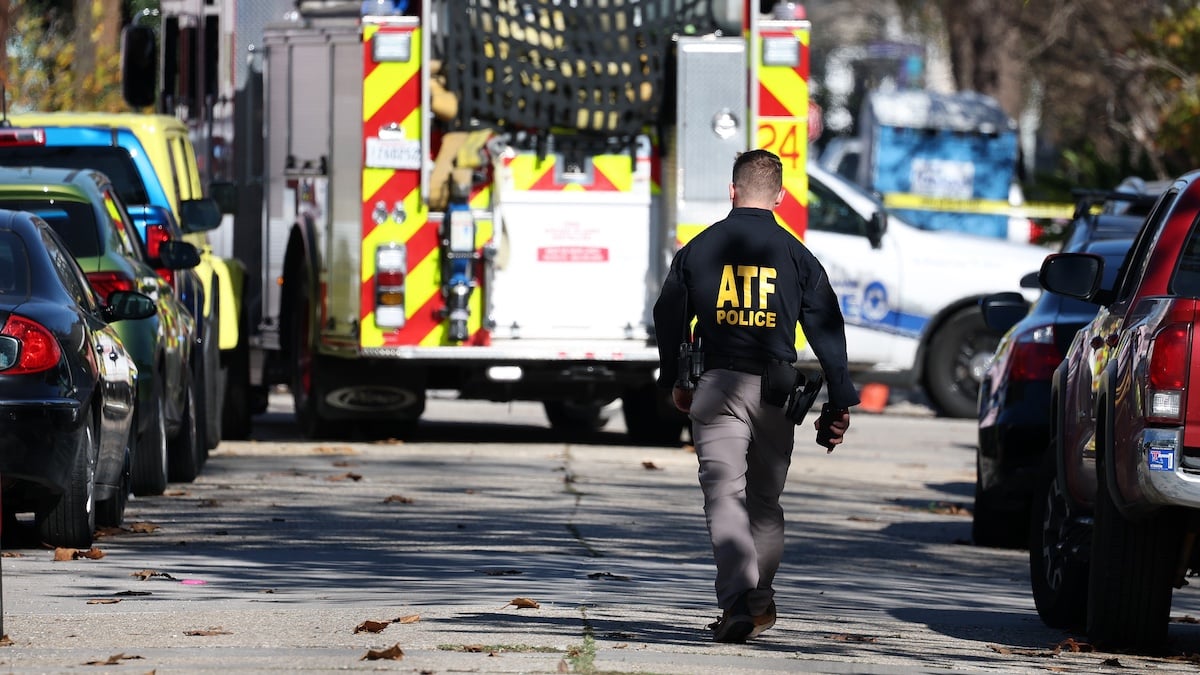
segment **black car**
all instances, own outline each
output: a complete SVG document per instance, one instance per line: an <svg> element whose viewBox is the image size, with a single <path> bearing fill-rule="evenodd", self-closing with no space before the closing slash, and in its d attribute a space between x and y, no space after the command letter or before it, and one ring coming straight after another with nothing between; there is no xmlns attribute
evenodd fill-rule
<svg viewBox="0 0 1200 675"><path fill-rule="evenodd" d="M25 212L0 210L0 473L4 519L13 524L17 513L33 512L40 538L47 544L78 548L91 546L97 520L120 523L128 489L133 420L136 408L137 367L110 322L148 318L156 310L152 298L132 291L115 291L102 303L58 235L42 219Z"/></svg>
<svg viewBox="0 0 1200 675"><path fill-rule="evenodd" d="M1062 360L1076 332L1090 321L1099 309L1094 304L1044 291L1030 308L1020 293L1003 293L986 296L981 302L985 322L995 330L1006 330L983 377L979 401L977 469L973 517L973 539L977 545L1016 548L1027 545L1030 507L1035 477L1050 441L1050 390L1054 371ZM1105 287L1110 287L1133 239L1102 239L1084 243L1079 250L1100 255L1105 259Z"/></svg>

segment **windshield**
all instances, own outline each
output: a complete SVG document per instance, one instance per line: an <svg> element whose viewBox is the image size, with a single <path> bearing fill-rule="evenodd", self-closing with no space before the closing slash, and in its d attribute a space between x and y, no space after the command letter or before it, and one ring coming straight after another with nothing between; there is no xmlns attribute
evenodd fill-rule
<svg viewBox="0 0 1200 675"><path fill-rule="evenodd" d="M0 148L0 166L41 166L74 169L95 169L107 175L126 204L149 204L149 197L131 157L127 151L122 148L103 146L13 146Z"/></svg>
<svg viewBox="0 0 1200 675"><path fill-rule="evenodd" d="M92 206L86 203L58 200L52 206L47 200L17 199L0 199L0 208L34 213L47 222L59 235L75 258L95 257L101 255L102 249L94 212Z"/></svg>
<svg viewBox="0 0 1200 675"><path fill-rule="evenodd" d="M11 230L0 231L0 302L7 304L12 304L17 300L22 300L28 296L29 290L28 265L27 254L23 241Z"/></svg>

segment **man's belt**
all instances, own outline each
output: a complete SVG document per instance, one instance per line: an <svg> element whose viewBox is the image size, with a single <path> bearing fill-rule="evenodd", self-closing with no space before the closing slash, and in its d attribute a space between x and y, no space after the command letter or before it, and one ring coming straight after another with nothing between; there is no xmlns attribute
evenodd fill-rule
<svg viewBox="0 0 1200 675"><path fill-rule="evenodd" d="M774 362L769 360L738 357L732 357L714 354L706 354L704 364L705 370L718 369L726 369L756 375L762 375L768 364Z"/></svg>

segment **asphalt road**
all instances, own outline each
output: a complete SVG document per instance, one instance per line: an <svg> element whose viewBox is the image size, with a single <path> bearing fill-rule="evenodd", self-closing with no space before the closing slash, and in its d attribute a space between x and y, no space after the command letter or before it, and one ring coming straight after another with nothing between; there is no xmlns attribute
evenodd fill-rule
<svg viewBox="0 0 1200 675"><path fill-rule="evenodd" d="M747 645L714 645L705 626L719 614L712 596L712 567L691 449L629 446L618 415L603 432L573 439L549 430L539 406L432 400L415 436L404 442L300 442L284 397L275 397L271 412L256 419L255 441L222 443L194 484L173 484L164 496L131 501L124 528L97 539L98 556L55 561L55 552L32 545L7 548L3 561L3 631L12 643L0 648L0 670L11 672L315 672L354 671L521 673L860 673L1023 672L1090 673L1109 670L1195 673L1200 662L1200 594L1186 588L1176 593L1169 654L1155 657L1089 652L1083 637L1043 627L1032 605L1025 552L977 548L969 543L975 423L934 418L918 405L895 405L882 415L856 414L846 442L830 455L813 443L811 427L801 426L784 503L790 521L785 559L777 581L777 626Z"/></svg>

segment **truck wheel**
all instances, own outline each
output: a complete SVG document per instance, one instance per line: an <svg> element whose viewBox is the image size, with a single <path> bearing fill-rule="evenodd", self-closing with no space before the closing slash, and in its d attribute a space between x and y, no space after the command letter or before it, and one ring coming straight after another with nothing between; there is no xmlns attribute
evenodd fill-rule
<svg viewBox="0 0 1200 675"><path fill-rule="evenodd" d="M1032 593L1037 611L1043 622L1049 627L1063 629L1081 628L1085 625L1087 610L1087 591L1089 571L1087 558L1090 547L1090 528L1079 520L1074 508L1069 502L1057 475L1056 459L1053 443L1040 470L1034 489L1029 527L1029 561Z"/></svg>
<svg viewBox="0 0 1200 675"><path fill-rule="evenodd" d="M1159 648L1166 642L1175 569L1182 541L1182 525L1176 513L1170 510L1158 511L1151 517L1134 521L1125 518L1114 503L1110 481L1103 466L1097 461L1097 486L1091 566L1089 581L1086 632L1091 643L1106 649L1125 648L1145 651Z"/></svg>
<svg viewBox="0 0 1200 675"><path fill-rule="evenodd" d="M55 546L86 549L92 545L95 528L95 463L97 459L97 447L92 415L90 409L84 417L82 431L75 453L73 468L68 488L50 507L35 514L39 535L44 543Z"/></svg>
<svg viewBox="0 0 1200 675"><path fill-rule="evenodd" d="M222 424L224 431L224 438L232 440L243 440L249 438L252 428L252 419L254 408L251 398L249 344L248 337L249 328L243 303L239 318L239 340L236 348L225 354L225 376L224 397L222 408Z"/></svg>
<svg viewBox="0 0 1200 675"><path fill-rule="evenodd" d="M293 273L289 297L292 314L290 331L292 364L290 387L293 397L296 420L305 436L315 439L327 437L332 430L328 421L321 417L318 402L321 392L318 375L318 356L313 348L309 322L310 304L307 272Z"/></svg>
<svg viewBox="0 0 1200 675"><path fill-rule="evenodd" d="M137 427L135 419L130 429L126 444L123 466L118 484L112 496L96 503L96 526L105 527L119 527L122 523L131 488L132 458L136 452Z"/></svg>
<svg viewBox="0 0 1200 675"><path fill-rule="evenodd" d="M181 426L176 436L168 445L168 479L174 482L193 482L199 474L202 467L202 441L199 423L196 417L196 391L194 382L190 381L186 385Z"/></svg>
<svg viewBox="0 0 1200 675"><path fill-rule="evenodd" d="M978 546L1001 548L1022 548L1028 541L1028 528L1029 516L1027 511L1018 512L996 506L996 500L983 491L978 467L975 486L972 528L973 541Z"/></svg>
<svg viewBox="0 0 1200 675"><path fill-rule="evenodd" d="M679 446L683 428L687 425L688 418L674 408L670 401L669 394L658 389L654 383L634 388L627 389L622 396L622 411L628 435L632 441L639 444L661 446Z"/></svg>
<svg viewBox="0 0 1200 675"><path fill-rule="evenodd" d="M543 404L548 421L553 429L565 431L597 431L603 428L608 422L611 414L606 410L607 402L601 401L587 401L583 402L566 400L555 400L553 401L544 401Z"/></svg>
<svg viewBox="0 0 1200 675"><path fill-rule="evenodd" d="M147 433L139 437L132 463L132 492L138 496L148 496L161 495L165 490L168 482L167 471L167 442L165 412L161 380L156 376L149 413L151 417Z"/></svg>
<svg viewBox="0 0 1200 675"><path fill-rule="evenodd" d="M958 418L972 418L978 414L978 395L983 374L999 343L1000 335L986 326L978 307L967 307L956 312L940 327L928 346L924 377L927 393L942 415Z"/></svg>

